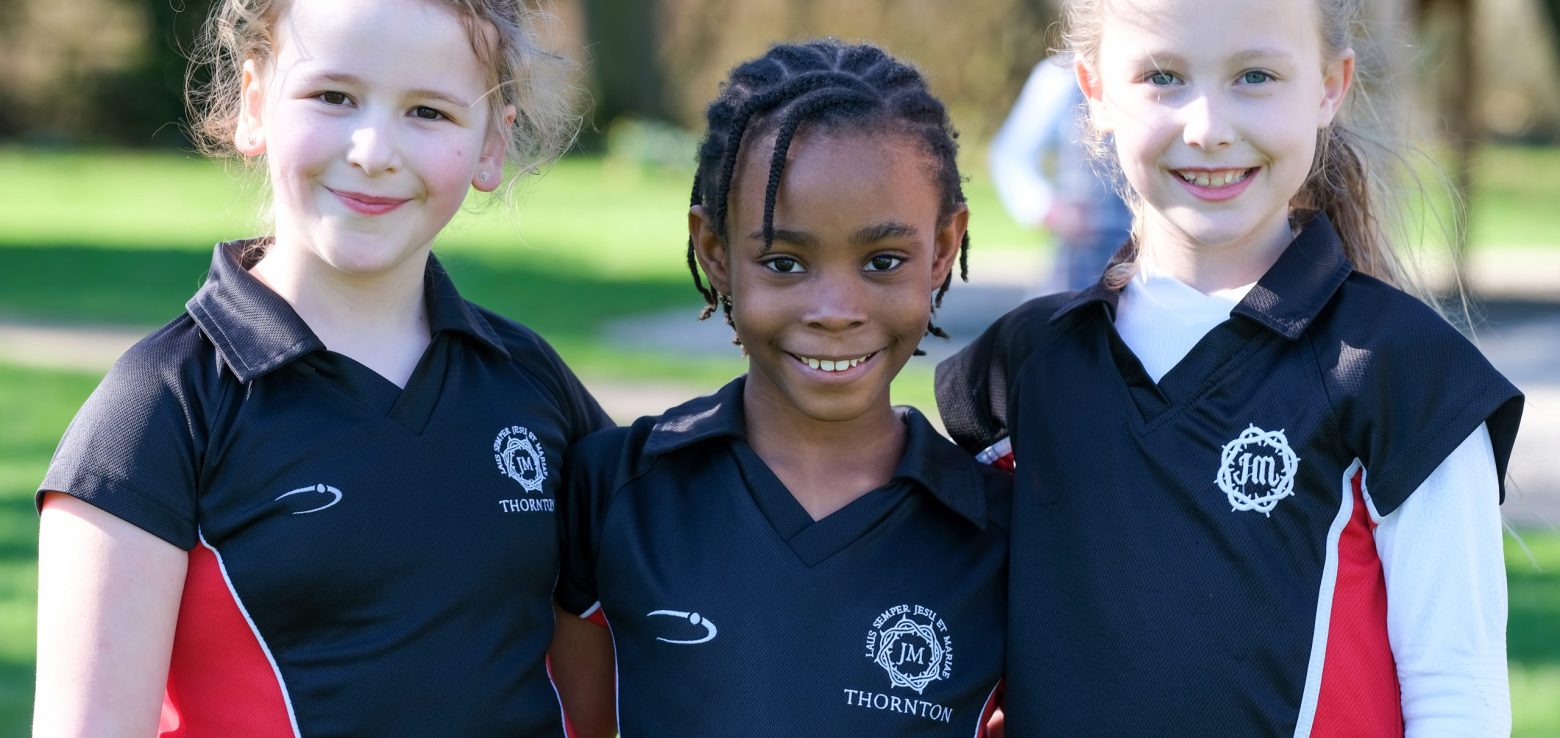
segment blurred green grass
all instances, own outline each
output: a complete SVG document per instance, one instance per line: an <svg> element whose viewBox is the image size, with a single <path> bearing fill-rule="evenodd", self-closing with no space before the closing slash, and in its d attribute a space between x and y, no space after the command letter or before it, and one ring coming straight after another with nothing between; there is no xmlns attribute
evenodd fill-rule
<svg viewBox="0 0 1560 738"><path fill-rule="evenodd" d="M693 393L714 388L744 367L734 351L727 359L691 358L672 351L628 350L602 342L601 331L614 317L654 311L685 309L691 324L702 301L690 286L684 259L687 192L692 173L594 158L572 158L519 190L513 209L501 203L475 204L442 234L437 250L466 296L537 329L587 379L672 381ZM0 148L0 317L64 323L84 322L152 328L174 317L199 285L215 241L260 233L262 195L252 175L190 155L93 151L46 152ZM59 436L99 375L0 366L0 725L25 725L30 712L36 587L36 521L30 498ZM1508 545L1511 596L1510 650L1517 737L1560 734L1560 532L1524 531L1533 559ZM1495 148L1480 153L1478 178L1482 191L1473 204L1472 237L1475 247L1557 248L1554 202L1560 197L1560 150ZM991 264L1049 246L1014 223L1002 212L979 163L966 156L975 262ZM911 363L894 386L895 401L932 410L930 363Z"/></svg>

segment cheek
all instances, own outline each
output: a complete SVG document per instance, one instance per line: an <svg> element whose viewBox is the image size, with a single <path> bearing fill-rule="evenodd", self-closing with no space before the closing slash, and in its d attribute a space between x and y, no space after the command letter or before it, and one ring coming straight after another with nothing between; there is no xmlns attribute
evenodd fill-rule
<svg viewBox="0 0 1560 738"><path fill-rule="evenodd" d="M326 169L333 160L344 157L346 149L350 144L350 132L344 130L344 126L333 120L304 114L300 111L283 109L272 116L273 123L266 128L266 154L272 174L284 180L315 175Z"/></svg>
<svg viewBox="0 0 1560 738"><path fill-rule="evenodd" d="M1117 129L1113 137L1118 160L1123 173L1131 185L1140 190L1145 180L1156 167L1162 153L1162 146L1155 145L1149 130L1133 127Z"/></svg>
<svg viewBox="0 0 1560 738"><path fill-rule="evenodd" d="M918 336L923 332L927 322L931 317L931 304L937 285L930 285L928 279L926 284L913 285L909 283L882 286L873 297L873 302L877 307L885 323L891 323L896 326L903 332Z"/></svg>
<svg viewBox="0 0 1560 738"><path fill-rule="evenodd" d="M464 197L474 175L479 154L480 142L468 141L466 136L455 137L433 136L414 141L412 154L417 158L422 177L430 192L440 195Z"/></svg>

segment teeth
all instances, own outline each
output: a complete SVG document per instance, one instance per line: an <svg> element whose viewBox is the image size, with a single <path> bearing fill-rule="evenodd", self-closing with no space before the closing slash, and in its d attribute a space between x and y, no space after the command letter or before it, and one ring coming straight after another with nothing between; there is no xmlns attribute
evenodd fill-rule
<svg viewBox="0 0 1560 738"><path fill-rule="evenodd" d="M1184 180L1202 187L1215 186L1225 186L1242 181L1246 177L1248 170L1225 170L1217 172L1194 172L1178 171L1177 174Z"/></svg>
<svg viewBox="0 0 1560 738"><path fill-rule="evenodd" d="M819 370L829 372L841 372L859 365L868 359L870 355L846 360L822 360L810 357L796 356L796 358L814 370Z"/></svg>

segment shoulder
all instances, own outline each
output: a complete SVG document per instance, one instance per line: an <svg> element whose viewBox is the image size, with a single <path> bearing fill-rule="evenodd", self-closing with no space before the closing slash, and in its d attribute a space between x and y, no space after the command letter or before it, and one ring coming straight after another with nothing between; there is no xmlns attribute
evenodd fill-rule
<svg viewBox="0 0 1560 738"><path fill-rule="evenodd" d="M570 447L567 471L571 477L594 488L615 489L646 471L650 465L644 448L658 417L641 417L628 426L606 428L592 432L577 441Z"/></svg>
<svg viewBox="0 0 1560 738"><path fill-rule="evenodd" d="M935 371L935 391L939 410L948 433L960 446L972 452L977 452L1008 434L1008 417L1023 366L1079 326L1078 314L1084 310L1075 309L1058 319L1058 313L1079 297L1078 293L1068 292L1037 298L1021 305L998 319L970 344L939 364Z"/></svg>
<svg viewBox="0 0 1560 738"><path fill-rule="evenodd" d="M986 333L993 335L1013 353L1021 353L1038 348L1071 326L1072 321L1068 318L1057 320L1056 316L1061 309L1078 297L1079 292L1060 292L1030 299L1011 310L995 321Z"/></svg>
<svg viewBox="0 0 1560 738"><path fill-rule="evenodd" d="M225 377L232 378L215 347L189 315L182 315L138 341L115 362L94 394L94 401L133 405L167 401L192 402L218 391Z"/></svg>
<svg viewBox="0 0 1560 738"><path fill-rule="evenodd" d="M1372 495L1383 515L1397 506L1482 422L1489 427L1499 478L1503 478L1522 412L1523 398L1519 390L1491 364L1478 348L1429 306L1407 294L1368 276L1353 274L1341 285L1335 298L1307 331L1325 387L1338 415L1342 441L1359 456L1369 470Z"/></svg>
<svg viewBox="0 0 1560 738"><path fill-rule="evenodd" d="M589 431L611 425L611 420L576 375L566 364L553 347L534 331L512 320L474 304L467 302L477 320L486 322L507 354L511 365L527 376L537 381L545 391L572 419L571 438L576 438Z"/></svg>
<svg viewBox="0 0 1560 738"><path fill-rule="evenodd" d="M240 385L232 373L221 366L218 352L187 316L172 322L138 342L120 358L74 417L62 438L38 491L38 502L47 491L63 492L88 502L186 550L194 545L198 477L210 431L227 398L239 395L231 389Z"/></svg>
<svg viewBox="0 0 1560 738"><path fill-rule="evenodd" d="M572 457L590 463L621 465L625 463L632 464L643 458L645 444L656 421L657 417L640 417L630 425L601 429L588 434L573 444L570 452Z"/></svg>
<svg viewBox="0 0 1560 738"><path fill-rule="evenodd" d="M938 367L939 375L944 371L944 364L950 370L979 356L984 362L1001 361L1013 369L1054 340L1069 331L1074 323L1071 315L1056 320L1057 312L1078 296L1076 292L1063 292L1035 298L1020 305L997 319L967 347L954 357L963 361L948 360Z"/></svg>
<svg viewBox="0 0 1560 738"><path fill-rule="evenodd" d="M1442 373L1499 376L1474 344L1429 305L1410 295L1377 279L1355 272L1341 285L1332 303L1308 334L1322 357L1324 371L1350 387L1377 372Z"/></svg>
<svg viewBox="0 0 1560 738"><path fill-rule="evenodd" d="M534 362L539 360L544 363L561 365L561 361L552 346L533 330L503 315L468 301L468 305L476 315L491 327L503 346L517 362Z"/></svg>

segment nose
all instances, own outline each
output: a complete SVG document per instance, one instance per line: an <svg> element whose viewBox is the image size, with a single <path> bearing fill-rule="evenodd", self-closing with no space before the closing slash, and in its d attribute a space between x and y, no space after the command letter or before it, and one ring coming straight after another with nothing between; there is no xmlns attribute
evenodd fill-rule
<svg viewBox="0 0 1560 738"><path fill-rule="evenodd" d="M867 310L870 296L855 274L842 274L830 275L824 274L815 279L808 298L808 305L804 313L804 320L809 327L830 332L844 332L867 323Z"/></svg>
<svg viewBox="0 0 1560 738"><path fill-rule="evenodd" d="M1218 96L1214 94L1202 94L1188 102L1181 110L1183 133L1183 141L1189 146L1206 150L1214 150L1226 148L1233 144L1235 137L1234 130L1228 114Z"/></svg>
<svg viewBox="0 0 1560 738"><path fill-rule="evenodd" d="M366 123L352 132L348 156L349 163L371 176L394 171L399 168L400 163L394 124L388 121L374 121Z"/></svg>

